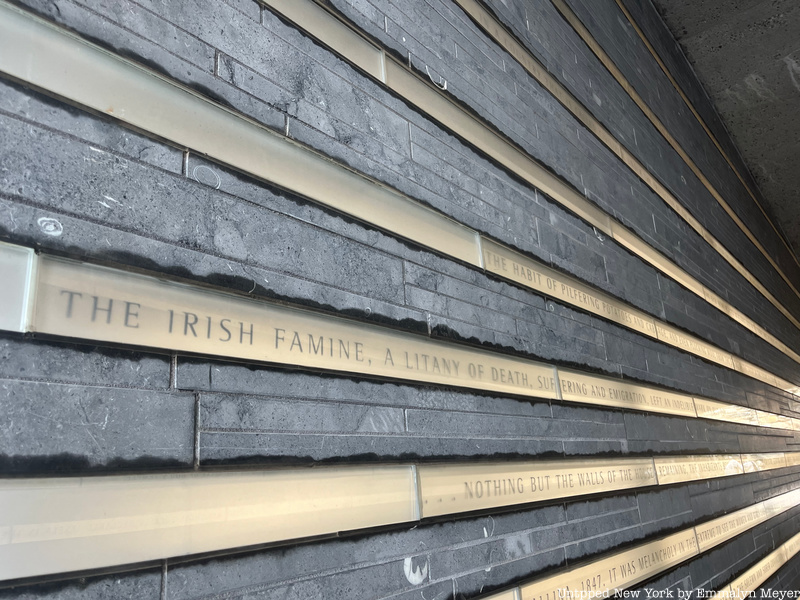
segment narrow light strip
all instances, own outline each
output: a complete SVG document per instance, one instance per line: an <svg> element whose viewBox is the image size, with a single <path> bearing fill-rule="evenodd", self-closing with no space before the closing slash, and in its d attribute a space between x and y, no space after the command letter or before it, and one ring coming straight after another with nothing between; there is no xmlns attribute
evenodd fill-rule
<svg viewBox="0 0 800 600"><path fill-rule="evenodd" d="M800 504L800 490L795 490L653 541L644 543L624 551L607 554L602 558L547 576L528 582L521 582L515 586L521 600L554 600L565 597L567 591L578 597L608 597L653 577L703 553L732 538L739 535ZM497 594L482 596L483 600L499 600L507 597L513 590L506 590ZM790 543L800 546L794 539Z"/></svg>
<svg viewBox="0 0 800 600"><path fill-rule="evenodd" d="M796 325L800 325L756 279L674 196L665 186L652 175L645 165L629 152L597 118L575 97L521 44L476 0L454 0L493 40L505 50L535 79L585 126L679 215L685 221L750 283L755 287L788 318ZM666 271L669 275L685 286L695 291L693 283L679 273ZM726 311L719 303L720 298L708 298L710 290L704 289L704 298L721 310ZM763 337L749 323L745 326ZM634 253L641 256L642 252L637 249L631 249Z"/></svg>
<svg viewBox="0 0 800 600"><path fill-rule="evenodd" d="M445 385L526 397L549 399L696 418L703 418L792 431L800 431L800 419L696 397L618 378L600 376L460 344L436 340L431 337L286 306L247 296L169 280L159 277L44 255L36 256L35 277L27 287L15 289L18 296L32 299L31 306L22 309L32 315L27 331L79 339L198 354L407 381ZM17 258L25 254L9 244L0 244L0 255L8 251ZM0 280L13 279L13 271L8 278L0 270Z"/></svg>
<svg viewBox="0 0 800 600"><path fill-rule="evenodd" d="M420 510L423 518L483 510L507 506L659 485L663 486L778 469L800 464L800 452L756 454L658 456L653 458L618 458L608 459L513 461L461 464L418 465L420 486Z"/></svg>
<svg viewBox="0 0 800 600"><path fill-rule="evenodd" d="M351 467L280 470L265 472L243 472L0 480L0 580L98 568L334 533L341 531L419 521L413 466L383 466L377 467Z"/></svg>
<svg viewBox="0 0 800 600"><path fill-rule="evenodd" d="M669 481L662 482L653 458L628 458L433 465L391 465L302 468L268 470L59 478L0 479L0 580L93 569L255 545L290 541L380 526L414 523L426 518L624 490L741 474L741 460L731 456L656 457L684 467L679 479L671 469ZM729 537L751 525L753 514L739 511L697 527L705 543L721 543L714 531ZM765 456L757 470L782 468L780 452ZM739 468L723 472L709 465L727 465L738 460Z"/></svg>
<svg viewBox="0 0 800 600"><path fill-rule="evenodd" d="M783 244L789 255L800 268L800 261L786 240L768 215L751 188L725 151L716 137L705 122L695 107L671 73L641 28L621 0L615 0L618 6L660 67L666 76L725 160L740 181L775 233Z"/></svg>
<svg viewBox="0 0 800 600"><path fill-rule="evenodd" d="M639 95L573 11L564 0L551 0L557 9L656 128L739 228L768 261L797 297L800 298L800 293L744 222L735 212L665 126ZM694 229L738 271L768 299L779 309L784 310L777 299L717 240L694 218L687 218L688 212L682 208L681 216ZM673 203L668 201L669 205L674 208Z"/></svg>
<svg viewBox="0 0 800 600"><path fill-rule="evenodd" d="M28 330L29 324L29 310L32 305L30 292L33 288L35 259L35 255L32 249L0 242L0 271L3 275L3 286L0 286L0 330L23 332Z"/></svg>
<svg viewBox="0 0 800 600"><path fill-rule="evenodd" d="M636 330L654 338L793 393L797 386L707 343L660 322L640 311L513 251L379 183L355 173L306 148L292 142L253 121L222 108L184 88L78 38L41 19L0 3L0 28L8 29L8 36L0 35L0 44L9 44L9 51L0 53L0 70L95 110L107 112L127 123L206 154L219 161L293 191L434 250ZM380 72L405 73L411 82L421 83L399 67L363 58L364 46L359 47L358 59L367 66L381 64ZM800 356L774 337L762 337L799 363ZM514 268L526 269L525 275L546 276L543 284L515 273ZM623 245L635 244L636 237L623 235L612 225ZM423 84L422 88L441 104L450 102ZM744 323L744 315L731 307L727 314ZM332 27L335 41L345 34ZM709 297L710 292L700 285L698 293ZM327 13L318 8L326 19L339 23ZM649 251L642 241L640 251ZM606 228L612 227L604 214Z"/></svg>
<svg viewBox="0 0 800 600"><path fill-rule="evenodd" d="M199 152L368 222L476 266L481 266L476 233L451 219L359 174L311 152L253 120L212 103L196 93L83 40L44 20L3 3L0 7L1 46L0 71L152 133Z"/></svg>

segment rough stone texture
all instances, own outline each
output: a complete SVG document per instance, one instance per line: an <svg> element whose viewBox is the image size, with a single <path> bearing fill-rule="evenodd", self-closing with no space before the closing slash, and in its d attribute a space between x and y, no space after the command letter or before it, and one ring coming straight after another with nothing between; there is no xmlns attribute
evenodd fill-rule
<svg viewBox="0 0 800 600"><path fill-rule="evenodd" d="M0 400L3 416L0 456L0 470L7 475L48 473L59 474L89 470L128 470L138 468L184 467L192 464L194 449L194 397L190 394L174 394L152 391L6 380L0 380Z"/></svg>
<svg viewBox="0 0 800 600"><path fill-rule="evenodd" d="M88 577L61 582L20 585L0 590L0 598L6 599L25 600L112 600L120 599L131 600L157 600L161 599L162 575L161 570L149 570L118 573L94 577Z"/></svg>
<svg viewBox="0 0 800 600"><path fill-rule="evenodd" d="M343 0L335 3L340 10L402 56L409 55L413 64L421 70L433 64L436 75L443 74L452 93L494 123L497 127L620 219L668 254L673 255L678 237L683 241L675 260L702 279L718 276L701 265L709 262L708 249L691 249L686 241L693 236L640 181L621 170L609 179L606 174L619 166L617 162L590 136L559 106L542 99L542 90L507 56L491 57L498 50L486 50L485 38L459 10L433 3L424 10L424 21L436 24L410 34L411 24L420 21L405 6L390 1L358 4L356 8ZM790 305L798 301L763 259L743 250L751 247L687 168L647 121L549 3L527 4L519 2L493 6L506 23L529 47L540 60L593 110L598 110L598 93L603 96L601 115L635 154L642 153L643 162L660 170L658 174L681 200L695 210L700 220L762 278ZM589 146L590 157L575 155L557 160L562 142L565 135L571 147ZM475 94L476 81L480 81L482 90L499 89L503 98L499 108L481 93ZM453 55L442 31L453 30L458 50ZM720 293L731 293L731 282L739 276L732 275L723 286L715 288ZM562 56L573 56L577 69L570 65L568 72L560 61ZM515 106L526 100L527 104L524 119L514 113ZM526 19L538 26L521 28ZM394 26L384 27L381 15ZM534 90L527 95L522 92L527 85ZM535 122L535 130L525 136ZM600 174L598 164L607 169ZM419 42L420 38L431 41L426 44Z"/></svg>
<svg viewBox="0 0 800 600"><path fill-rule="evenodd" d="M94 385L165 390L169 387L170 363L166 356L117 349L33 339L4 332L0 334L0 377L9 379Z"/></svg>
<svg viewBox="0 0 800 600"><path fill-rule="evenodd" d="M0 239L69 257L150 272L466 345L554 363L798 417L796 401L789 394L399 239L207 159L0 78ZM677 454L797 451L800 438L792 432L435 386L223 361L213 357L157 354L142 348L108 347L5 333L0 338L0 465L5 476L40 476L328 464L424 463ZM251 0L204 0L200 2L25 0L19 3L183 84L473 228L799 384L798 365L517 178L284 21ZM467 598L684 528L798 487L798 468L501 509L268 548L230 549L212 557L169 557L165 569L49 578L0 591L0 597L101 598ZM800 348L800 333L714 253L449 1L335 0L328 5L394 55L448 82L448 93L793 347ZM653 169L784 301L787 292L639 115L549 3L493 2L500 18ZM725 582L799 528L795 513L765 524L649 584L675 590ZM704 149L696 131L680 122L680 132L695 153ZM41 217L59 220L62 235L48 235L37 222ZM717 172L717 157L705 157L719 183L737 187ZM638 49L632 64L650 67ZM603 1L604 20L618 9Z"/></svg>
<svg viewBox="0 0 800 600"><path fill-rule="evenodd" d="M309 119L308 124L303 122L305 129L313 137L301 139L324 152L374 176L446 211L458 219L538 255L542 252L531 246L530 229L519 230L510 240L508 227L517 227L525 223L525 219L503 218L503 212L516 216L517 210L504 206L502 211L492 208L491 220L503 223L501 228L489 226L484 208L486 204L484 189L479 189L479 198L474 195L463 196L470 187L468 181L475 177L475 166L466 172L461 170L460 188L449 184L443 189L440 183L432 189L441 189L436 195L418 186L417 182L426 181L443 170L441 160L447 161L446 154L439 152L438 164L428 166L425 172L416 170L420 160L405 160L398 165L395 159L385 156L386 136L380 138L383 145L367 150L361 146L369 141L362 135L356 136L350 131L342 132L335 126L326 125L342 113L349 114L351 103L343 103L343 99L349 98L353 86L367 90L379 104L371 104L368 111L370 135L386 131L386 122L395 118L395 113L401 114L409 121L415 121L431 133L442 135L437 128L430 124L421 122L418 116L378 89L370 82L347 72L340 62L273 18L269 18L267 10L265 18L274 35L265 50L272 57L281 52L278 64L282 70L295 62L301 71L315 70L307 75L315 83L310 88L301 88L301 98L309 94L316 104L318 97L324 97L327 110L325 123ZM626 263L631 259L619 257L627 253L617 251L613 259L607 255L605 261L607 272L587 272L585 254L581 249L581 243L596 247L595 252L600 249L593 234L582 234L582 240L570 234L566 237L560 235L553 239L559 242L545 244L546 259L602 287L614 284L611 289L625 297L637 290L658 289L655 283L645 283ZM683 226L676 223L682 237L681 249L700 264L716 261L713 269L703 268L701 278L711 276L716 278L721 285L711 286L759 321L773 312L770 307L756 311L748 309L762 303L755 292L725 265L701 248L690 249L687 240L690 236ZM249 31L248 39L260 41L264 35L257 29L253 29L250 20L243 21L233 13L227 14L225 7L221 5L204 11L197 11L181 16L181 23L188 27L195 21L203 21L216 17L222 22L231 20L244 29L237 36ZM202 84L206 87L210 85L216 95L224 96L227 102L232 102L241 110L255 117L261 118L249 108L254 96L246 96L247 102L236 100L230 95L240 88L224 84L224 79L216 79ZM624 211L619 210L619 198L629 198L629 191L610 194L615 200L615 205L608 208L613 212L631 216L633 211L642 211L642 204L639 198L627 200ZM282 110L288 110L289 117L293 116L294 104L286 105L286 91L281 91L278 98L274 97L275 93L261 88L258 92L261 98ZM148 60L168 64L164 68L171 72L169 66L176 58L151 44L148 48L150 53ZM785 325L783 317L775 314L772 324L767 327L778 335L790 335L793 329ZM677 248L674 235L661 241L659 248L669 254ZM651 210L642 212L642 218L653 228L653 212L661 204L659 199ZM72 23L76 27L91 29L93 21L87 12L85 21ZM478 33L474 32L468 37L482 48L487 44ZM132 34L121 29L115 39L114 44L120 44ZM605 183L621 181L622 174L617 177L609 177L598 172L596 177L601 177ZM562 165L571 165L574 161L554 156L557 161L553 166L557 169ZM557 215L561 212L543 198L537 200ZM186 83L194 83L178 70L173 75ZM270 74L271 78L284 86L286 81L277 74ZM537 227L554 221L554 217L537 220ZM584 158L575 158L576 164L586 166L592 163ZM230 53L230 41L223 37L219 42ZM464 206L481 208L480 216L473 210L464 213ZM664 214L662 221L668 223L675 222L675 217ZM484 186L492 184L493 178L480 178ZM461 144L451 138L450 143L456 145L456 150L463 152ZM310 54L306 56L296 55L298 47ZM741 302L733 299L734 294L744 294ZM572 131L573 125L564 125L564 131ZM604 253L609 251L607 247L615 244L602 244ZM136 38L136 43L147 44L142 38ZM635 178L631 182L631 186L640 186ZM250 55L242 56L242 60L253 60ZM397 148L406 148L406 143L398 143ZM276 57L270 64L270 70L275 66ZM336 73L336 79L330 75L331 70ZM260 119L269 125L273 121ZM249 82L250 78L246 77L240 81ZM584 141L588 139L585 135L579 139ZM563 147L565 152L572 145ZM535 99L541 101L541 93ZM104 21L103 27L111 26ZM290 125L291 136L294 130ZM597 151L590 155L596 157ZM478 159L485 166L485 161ZM609 168L615 164L611 161ZM643 267L639 264L637 271Z"/></svg>

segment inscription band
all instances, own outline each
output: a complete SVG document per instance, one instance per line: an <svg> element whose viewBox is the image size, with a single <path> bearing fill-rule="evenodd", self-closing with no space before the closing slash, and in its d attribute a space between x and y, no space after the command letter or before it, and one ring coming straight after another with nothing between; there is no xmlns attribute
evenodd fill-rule
<svg viewBox="0 0 800 600"><path fill-rule="evenodd" d="M289 307L236 294L46 255L35 256L31 249L0 243L0 277L24 286L14 292L21 298L36 299L26 307L22 301L11 304L18 312L7 318L24 324L22 331L269 363L460 387L522 396L585 403L695 418L699 417L791 431L800 430L800 419L694 397L620 379L593 375L512 356L360 322Z"/></svg>
<svg viewBox="0 0 800 600"><path fill-rule="evenodd" d="M555 600L572 597L608 597L631 587L698 555L800 504L800 490L796 490L759 503L727 515L651 542L641 544L629 550L610 554L602 558L557 574L518 584L516 588L521 600ZM499 600L512 591L507 590L498 594L485 596L483 600ZM701 532L712 532L711 537L705 537L703 543L699 542ZM793 537L792 544L800 547L800 542L795 542Z"/></svg>
<svg viewBox="0 0 800 600"><path fill-rule="evenodd" d="M615 0L618 6L660 67L673 86L677 91L716 147L747 191L787 250L794 261L800 266L800 263L792 250L775 225L738 169L734 164L686 94L671 73L630 12L621 0Z"/></svg>
<svg viewBox="0 0 800 600"><path fill-rule="evenodd" d="M681 476L662 480L651 458L618 458L603 459L425 465L385 465L242 471L64 478L0 479L0 580L90 569L296 539L416 521L425 518L659 485L699 479L690 468ZM754 525L758 519L792 506L784 498L696 526L702 549L718 543ZM658 457L654 460L692 465L707 478L741 473L703 466L730 464L734 456ZM789 454L762 455L757 470L782 469ZM800 464L800 451L792 457L793 464Z"/></svg>
<svg viewBox="0 0 800 600"><path fill-rule="evenodd" d="M722 594L717 597L738 599L747 598L747 593L756 591L759 586L774 574L800 551L800 533L798 533L767 556L747 570L722 590L730 592L728 596Z"/></svg>
<svg viewBox="0 0 800 600"><path fill-rule="evenodd" d="M750 283L754 286L791 321L796 325L800 324L766 289L730 252L726 250L684 206L670 193L668 189L649 172L646 167L627 150L599 120L553 76L539 62L532 54L511 35L497 19L476 0L454 0L500 47L505 50L535 79L563 105L607 147L638 176ZM651 263L690 289L758 335L772 339L769 343L783 345L777 339L738 311L732 310L724 300L703 286L699 288L692 278L681 274L671 265L661 264ZM759 242L733 212L734 219L740 227L744 227L748 236L787 282L791 284ZM562 2L554 1L558 9L570 10ZM646 260L642 252L629 246L630 250Z"/></svg>

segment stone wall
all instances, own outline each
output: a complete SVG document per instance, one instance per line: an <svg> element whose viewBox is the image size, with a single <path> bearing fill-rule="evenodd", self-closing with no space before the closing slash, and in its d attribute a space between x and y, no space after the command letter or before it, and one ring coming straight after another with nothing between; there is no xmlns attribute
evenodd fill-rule
<svg viewBox="0 0 800 600"><path fill-rule="evenodd" d="M798 418L795 395L550 298L244 173L241 165L217 163L186 147L3 75L0 85L0 240L53 255L134 270L493 352L592 372ZM793 431L307 369L35 334L2 333L0 469L6 478L93 476L363 464L416 464L598 457L789 452L800 449ZM796 361L585 221L361 70L269 8L251 0L153 1L19 0L21 8L207 98L479 232L797 385L800 375ZM255 548L231 548L208 556L166 557L142 564L8 582L0 591L3 598L473 598L709 520L799 487L800 467L485 511ZM451 0L331 0L325 7L376 45L445 89L449 97L795 351L800 351L800 331ZM495 17L618 138L797 319L800 301L550 2L487 2ZM770 234L771 229L612 0L570 1L570 6L796 285L799 268ZM647 589L717 589L800 531L800 508L795 508L644 584ZM670 54L669 64L727 148L731 148L685 63ZM649 3L626 2L660 49L669 48ZM790 564L766 584L776 589L797 589Z"/></svg>

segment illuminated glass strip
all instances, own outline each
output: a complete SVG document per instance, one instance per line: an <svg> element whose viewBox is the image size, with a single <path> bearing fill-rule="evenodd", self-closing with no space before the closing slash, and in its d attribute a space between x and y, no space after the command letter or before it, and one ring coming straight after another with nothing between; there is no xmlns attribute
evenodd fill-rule
<svg viewBox="0 0 800 600"><path fill-rule="evenodd" d="M388 465L302 468L261 471L205 472L60 478L0 479L0 580L93 569L207 552L321 536L374 527L411 523L429 517L653 486L657 484L653 458L624 458L434 465ZM786 495L708 522L687 531L700 535L701 552L792 506L797 497ZM729 462L730 457L695 456L658 458L707 465L717 461ZM450 502L451 495L461 496L459 503ZM707 477L731 475L715 471ZM697 480L691 472L682 481Z"/></svg>
<svg viewBox="0 0 800 600"><path fill-rule="evenodd" d="M621 224L613 220L599 208L477 119L466 112L437 88L423 81L390 56L384 55L384 79L380 79L375 73L365 70L438 121L582 218L641 258L683 285L797 361L800 357L775 337L729 304ZM363 37L359 33L346 27L311 0L260 0L330 47L339 54L363 68L361 49L357 52L350 50ZM695 222L702 237L791 321L799 328L800 322L707 231ZM565 102L568 108L578 110L578 100L568 98L568 93L563 87L556 97ZM675 200L670 206L686 219L693 219L687 210ZM652 185L667 193L643 168L639 175ZM617 143L608 142L629 158L628 162L634 159ZM465 5L478 6L473 0L457 0ZM603 127L597 122L590 129L596 133ZM522 65L528 66L536 59L531 58ZM501 29L498 24L491 30L496 32ZM333 36L328 33L331 29L337 33ZM350 31L350 37L345 37L345 31ZM542 68L531 72L543 73ZM376 47L375 52L384 53ZM584 108L582 113L589 114Z"/></svg>
<svg viewBox="0 0 800 600"><path fill-rule="evenodd" d="M699 555L720 544L786 511L800 503L800 489L768 500L654 541L638 545L630 549L609 554L599 559L527 582L516 585L520 600L554 600L567 597L566 592L574 593L578 597L587 597L590 592L596 597L609 597L657 575ZM507 590L498 594L484 596L483 600L498 600L512 591Z"/></svg>

